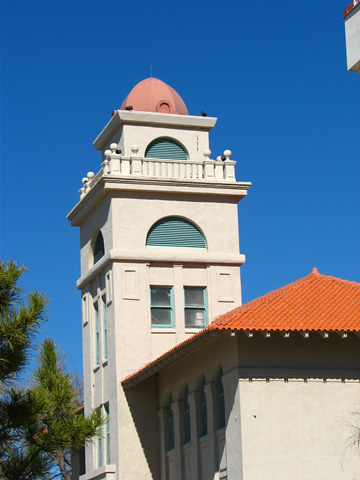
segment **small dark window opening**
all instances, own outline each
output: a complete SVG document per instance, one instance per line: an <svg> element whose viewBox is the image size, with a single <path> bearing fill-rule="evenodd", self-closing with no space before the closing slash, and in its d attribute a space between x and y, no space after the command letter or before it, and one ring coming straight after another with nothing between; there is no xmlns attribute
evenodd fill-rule
<svg viewBox="0 0 360 480"><path fill-rule="evenodd" d="M207 434L207 408L205 390L205 377L203 376L201 380L200 387L200 436L206 436Z"/></svg>
<svg viewBox="0 0 360 480"><path fill-rule="evenodd" d="M168 451L173 450L174 448L174 418L172 408L172 396L170 395L168 400L167 415L168 436Z"/></svg>
<svg viewBox="0 0 360 480"><path fill-rule="evenodd" d="M188 399L189 391L188 386L185 387L183 403L184 413L184 442L185 444L190 442L191 440L191 426L190 411L190 407Z"/></svg>
<svg viewBox="0 0 360 480"><path fill-rule="evenodd" d="M218 417L218 429L224 428L225 426L225 410L224 391L222 378L223 376L223 372L222 367L220 367L218 372L217 381L217 395Z"/></svg>
<svg viewBox="0 0 360 480"><path fill-rule="evenodd" d="M94 250L94 264L98 262L104 255L104 242L103 237L101 232L100 231L96 239Z"/></svg>
<svg viewBox="0 0 360 480"><path fill-rule="evenodd" d="M82 475L86 473L85 458L85 447L80 447L79 452L78 450L79 458L79 471L80 475Z"/></svg>

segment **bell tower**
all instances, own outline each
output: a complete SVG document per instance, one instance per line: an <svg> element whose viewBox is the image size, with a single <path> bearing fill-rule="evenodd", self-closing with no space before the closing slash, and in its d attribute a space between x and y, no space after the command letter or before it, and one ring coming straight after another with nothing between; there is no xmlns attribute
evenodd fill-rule
<svg viewBox="0 0 360 480"><path fill-rule="evenodd" d="M216 118L189 115L185 103L176 91L158 79L148 78L135 86L94 142L95 148L101 152L101 168L96 174L89 172L83 180L79 202L68 215L71 225L80 227L81 251L81 276L77 283L82 295L83 361L84 371L84 401L85 415L96 407L110 418L103 437L86 450L86 472L82 479L110 479L157 478L156 465L150 466L141 456L141 447L121 385L122 379L205 327L216 317L241 304L240 266L246 261L239 248L237 204L247 193L250 183L236 182L235 165L229 150L213 161L209 147L209 132L215 126Z"/></svg>

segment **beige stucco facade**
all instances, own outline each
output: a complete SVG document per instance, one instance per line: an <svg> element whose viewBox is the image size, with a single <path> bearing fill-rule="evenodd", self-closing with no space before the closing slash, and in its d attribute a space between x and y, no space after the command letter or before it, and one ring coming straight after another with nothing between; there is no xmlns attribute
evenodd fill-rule
<svg viewBox="0 0 360 480"><path fill-rule="evenodd" d="M161 479L198 479L205 480L221 478L255 480L262 478L271 479L309 479L352 480L360 478L360 463L359 452L351 441L357 419L353 416L360 408L360 340L354 333L343 338L333 332L327 339L315 332L305 338L295 331L285 338L278 331L266 336L259 332L250 337L243 333L226 331L187 354L179 352L179 358L168 366L162 366L157 374L144 381L154 380L158 383L160 431L159 445L161 450ZM217 429L217 375L220 365L223 369L226 421L226 428ZM206 380L205 390L207 401L208 429L206 436L200 437L200 403L199 398L200 382L204 376ZM170 393L172 397L175 429L175 449L167 450L167 407ZM184 392L186 384L189 389L189 400L191 412L191 440L184 445ZM141 396L135 394L142 383L126 388L140 401Z"/></svg>
<svg viewBox="0 0 360 480"><path fill-rule="evenodd" d="M202 330L217 317L241 305L240 269L246 258L239 249L238 202L245 197L250 184L235 180L235 164L228 149L215 160L211 159L208 136L217 119L150 112L117 111L93 144L101 153L99 172L87 174L79 191L80 201L68 215L72 225L80 227L80 252L81 274L76 286L81 290L82 310L85 415L97 408L110 418L103 436L86 449L86 474L76 467L73 474L83 480L304 480L360 480L359 453L351 442L353 413L360 410L360 339L354 332L274 330ZM203 247L150 244L147 239L154 226L166 219L185 221L204 241ZM159 138L176 140L186 154L186 159L152 158L147 155L148 144ZM186 289L198 289L204 302L198 324L186 325ZM165 302L170 321L163 324L153 321L152 289L165 291L169 304ZM100 258L95 257L100 232L103 243Z"/></svg>
<svg viewBox="0 0 360 480"><path fill-rule="evenodd" d="M345 21L346 48L347 60L347 67L349 71L354 71L360 73L360 2L357 0L353 0L352 4L350 4L351 8L350 12L346 14Z"/></svg>
<svg viewBox="0 0 360 480"><path fill-rule="evenodd" d="M246 259L239 249L237 202L246 195L250 184L235 181L235 163L230 158L231 152L226 150L223 159L211 160L209 146L209 132L217 119L154 113L117 111L108 124L94 142L95 147L101 151L101 170L95 175L90 172L84 180L80 192L80 201L70 213L68 217L72 224L80 227L81 261L81 276L77 283L82 295L83 323L84 402L85 414L96 408L109 412L110 453L106 438L86 449L86 473L81 479L130 479L160 478L160 449L158 438L154 441L153 432L158 430L156 384L151 380L144 385L142 395L146 400L145 404L125 398L121 383L122 379L203 328L185 327L184 288L197 287L206 291L206 325L215 317L241 304L240 267ZM206 248L183 248L146 246L148 231L160 220L167 217L185 219L199 230L205 241ZM173 321L170 327L152 326L150 290L153 286L171 288ZM145 156L147 145L158 137L175 139L187 152L188 160L150 159ZM94 247L100 231L104 242L104 256L94 263ZM134 429L133 416L139 407L141 416L146 411L152 412ZM152 454L147 457L143 455L143 441L147 444ZM146 440L146 432L152 433Z"/></svg>

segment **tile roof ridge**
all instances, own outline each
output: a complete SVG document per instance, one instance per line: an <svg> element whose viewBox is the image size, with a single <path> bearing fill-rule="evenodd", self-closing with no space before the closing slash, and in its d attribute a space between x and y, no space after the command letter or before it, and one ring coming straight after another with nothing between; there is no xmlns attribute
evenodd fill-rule
<svg viewBox="0 0 360 480"><path fill-rule="evenodd" d="M312 270L316 270L316 275L332 281L336 281L338 283L351 285L355 287L360 288L360 283L355 281L344 279L337 277L333 277L335 276L321 274L317 272L317 268Z"/></svg>
<svg viewBox="0 0 360 480"><path fill-rule="evenodd" d="M241 314L247 312L249 309L267 302L289 291L299 287L306 283L318 280L327 280L334 281L341 284L348 284L356 287L360 289L360 284L354 281L344 280L343 279L319 273L316 267L314 267L311 273L286 285L272 291L262 296L248 302L215 318L212 323L208 326L209 330L216 330L218 325L222 325L226 324L228 320L232 318L234 314Z"/></svg>
<svg viewBox="0 0 360 480"><path fill-rule="evenodd" d="M244 313L255 306L260 305L269 301L288 291L298 287L307 282L314 280L319 276L325 276L320 274L313 271L308 275L286 285L274 290L267 293L262 296L252 300L224 314L218 316L214 320L208 327L211 331L217 329L217 325L223 325L228 320L233 317L234 313L239 314Z"/></svg>

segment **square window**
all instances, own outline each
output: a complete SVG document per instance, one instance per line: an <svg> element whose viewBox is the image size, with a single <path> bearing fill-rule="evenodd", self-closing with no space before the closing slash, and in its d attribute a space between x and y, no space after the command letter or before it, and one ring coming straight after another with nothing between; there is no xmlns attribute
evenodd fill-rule
<svg viewBox="0 0 360 480"><path fill-rule="evenodd" d="M198 287L185 287L184 290L185 314L185 327L196 328L204 328L207 322L206 309L206 289Z"/></svg>
<svg viewBox="0 0 360 480"><path fill-rule="evenodd" d="M151 315L151 327L173 327L173 300L172 287L159 287L151 286L150 289Z"/></svg>

